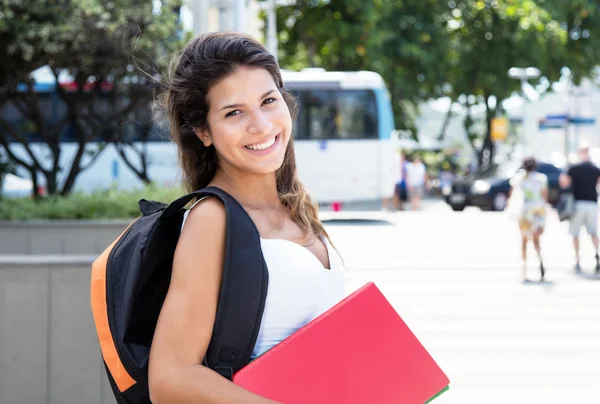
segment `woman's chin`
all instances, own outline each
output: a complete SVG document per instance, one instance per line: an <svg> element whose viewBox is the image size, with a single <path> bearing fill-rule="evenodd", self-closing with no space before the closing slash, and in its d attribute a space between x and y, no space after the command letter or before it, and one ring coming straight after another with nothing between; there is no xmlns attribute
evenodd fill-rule
<svg viewBox="0 0 600 404"><path fill-rule="evenodd" d="M275 172L280 169L283 164L284 160L284 153L281 153L281 155L275 155L268 159L262 159L262 161L249 161L245 168L250 173L261 175L266 175L271 174Z"/></svg>
<svg viewBox="0 0 600 404"><path fill-rule="evenodd" d="M283 162L282 160L278 162L274 162L271 164L267 164L256 166L258 165L254 165L251 167L249 167L249 172L250 172L257 175L267 175L275 173L275 172L281 168Z"/></svg>

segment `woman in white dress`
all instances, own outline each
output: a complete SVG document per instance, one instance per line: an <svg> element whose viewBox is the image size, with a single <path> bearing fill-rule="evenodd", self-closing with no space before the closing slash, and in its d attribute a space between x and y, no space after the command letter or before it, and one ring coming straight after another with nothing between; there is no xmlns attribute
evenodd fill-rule
<svg viewBox="0 0 600 404"><path fill-rule="evenodd" d="M245 209L256 225L261 237L261 249L269 271L269 284L263 316L252 357L256 357L308 323L343 298L343 263L318 217L318 210L297 176L292 137L292 120L297 108L294 98L285 90L276 60L259 42L243 34L222 32L203 35L192 40L180 54L170 75L165 101L168 110L172 137L177 146L184 180L189 191L211 186L220 188L235 198ZM215 197L196 201L187 213L175 253L170 287L160 314L151 349L149 365L149 391L153 403L273 403L273 401L245 390L201 364L211 338L217 307L225 250L225 208Z"/></svg>
<svg viewBox="0 0 600 404"><path fill-rule="evenodd" d="M543 262L541 249L540 238L544 231L546 216L546 208L548 197L548 181L546 175L536 171L537 163L534 158L530 157L524 160L522 169L512 178L510 183L511 187L510 194L509 205L519 207L517 211L519 227L521 234L521 243L523 270L523 279L527 281L526 273L527 269L527 248L529 240L531 240L538 257L541 280L543 280L545 275L545 268Z"/></svg>

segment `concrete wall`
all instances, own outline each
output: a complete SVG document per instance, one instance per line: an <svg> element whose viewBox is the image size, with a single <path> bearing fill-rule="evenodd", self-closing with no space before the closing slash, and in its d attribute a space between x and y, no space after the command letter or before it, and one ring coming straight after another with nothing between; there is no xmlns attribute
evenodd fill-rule
<svg viewBox="0 0 600 404"><path fill-rule="evenodd" d="M103 366L90 307L90 281L91 265L95 256L80 256L63 257L57 256L0 256L0 404L102 404L115 403ZM52 234L47 238L52 242Z"/></svg>
<svg viewBox="0 0 600 404"><path fill-rule="evenodd" d="M86 255L99 255L121 234L130 222L126 220L109 221L70 220L68 221L28 221L24 222L0 221L0 255L10 254L15 255L31 254L40 255L63 255L67 254Z"/></svg>

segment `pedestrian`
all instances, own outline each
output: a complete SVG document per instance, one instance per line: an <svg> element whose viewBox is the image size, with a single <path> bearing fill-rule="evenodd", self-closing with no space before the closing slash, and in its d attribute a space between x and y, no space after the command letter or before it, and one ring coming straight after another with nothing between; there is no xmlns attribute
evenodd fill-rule
<svg viewBox="0 0 600 404"><path fill-rule="evenodd" d="M544 231L546 214L546 206L548 199L548 180L545 174L536 172L537 162L533 157L528 157L523 162L522 169L517 172L510 180L509 200L509 206L513 207L517 206L516 211L521 237L522 265L522 272L523 280L527 282L527 250L530 239L533 244L539 260L540 280L543 281L545 276L545 269L542 257L540 238Z"/></svg>
<svg viewBox="0 0 600 404"><path fill-rule="evenodd" d="M392 198L393 210L404 210L404 204L407 200L406 181L405 182L406 174L406 166L408 162L405 152L401 152L400 154L395 154L393 161L393 170L395 176L393 196ZM383 201L382 210L390 210L389 205L389 198L385 198Z"/></svg>
<svg viewBox="0 0 600 404"><path fill-rule="evenodd" d="M176 60L168 81L165 99L172 137L177 147L185 184L190 191L212 186L222 189L237 200L255 223L260 236L262 253L269 272L269 283L263 315L251 359L257 357L330 308L344 297L343 263L318 217L318 208L299 180L296 168L292 135L292 124L297 108L294 98L286 91L276 59L256 40L241 33L220 32L202 35L190 41ZM174 257L171 282L159 317L151 347L148 374L152 402L253 403L274 403L272 401L245 390L201 364L210 342L219 298L226 243L226 214L224 206L216 198L200 199L187 211Z"/></svg>
<svg viewBox="0 0 600 404"><path fill-rule="evenodd" d="M573 245L575 253L575 271L579 273L581 270L579 249L580 249L579 235L581 227L585 226L587 231L591 238L595 251L595 272L600 273L599 241L597 231L598 223L598 196L597 187L600 177L600 169L590 161L589 147L581 147L579 151L579 156L580 162L570 167L567 172L559 177L560 186L565 189L570 187L574 201L574 212L570 219L569 228L570 233L573 239Z"/></svg>
<svg viewBox="0 0 600 404"><path fill-rule="evenodd" d="M424 195L426 180L426 167L418 155L415 155L411 162L406 165L406 183L408 194L411 204L411 210L419 210L421 205L421 201Z"/></svg>

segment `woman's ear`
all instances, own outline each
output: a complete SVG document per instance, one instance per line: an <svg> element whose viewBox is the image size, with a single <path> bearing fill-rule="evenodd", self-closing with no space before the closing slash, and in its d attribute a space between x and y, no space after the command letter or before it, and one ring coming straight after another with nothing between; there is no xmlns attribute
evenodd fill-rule
<svg viewBox="0 0 600 404"><path fill-rule="evenodd" d="M204 145L205 147L209 147L212 143L211 137L209 132L208 130L194 129L196 135Z"/></svg>

